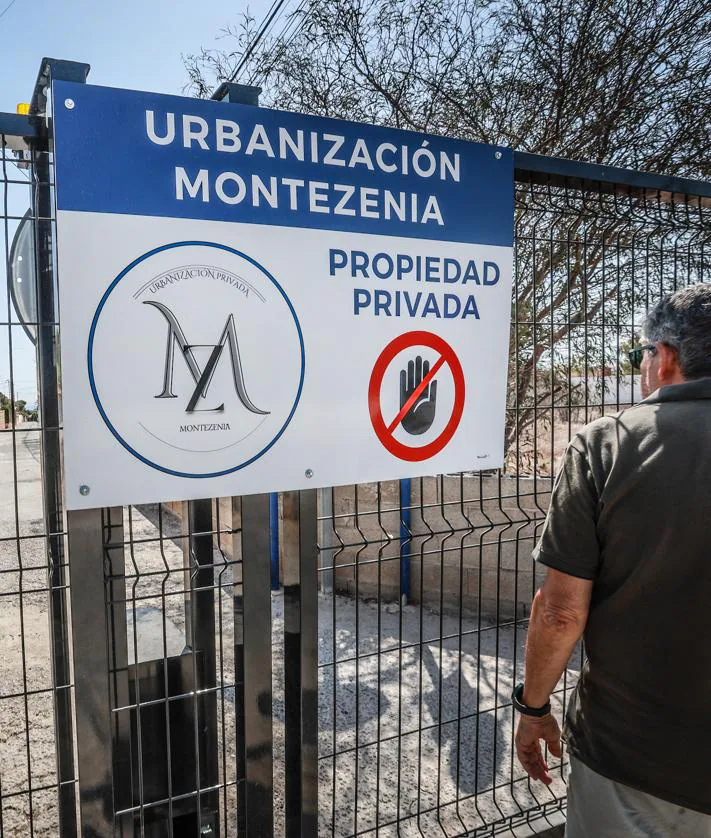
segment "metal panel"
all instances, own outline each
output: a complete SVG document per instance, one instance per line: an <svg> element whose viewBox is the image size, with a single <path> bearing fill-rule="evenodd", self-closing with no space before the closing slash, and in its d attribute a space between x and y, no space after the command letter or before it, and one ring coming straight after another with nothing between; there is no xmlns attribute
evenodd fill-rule
<svg viewBox="0 0 711 838"><path fill-rule="evenodd" d="M269 494L244 496L241 503L243 611L244 698L244 726L246 833L249 838L269 838L273 833L272 674L270 541L269 532Z"/></svg>
<svg viewBox="0 0 711 838"><path fill-rule="evenodd" d="M104 570L105 547L110 541L111 520L117 510L70 511L67 516L68 540L72 586L72 623L77 729L76 737L78 762L81 833L106 838L113 836L113 754L111 726L109 676L109 630L107 616Z"/></svg>
<svg viewBox="0 0 711 838"><path fill-rule="evenodd" d="M244 650L244 594L243 579L241 521L241 498L234 497L230 499L231 523L233 533L231 541L233 558L240 560L234 565L233 595L234 670L235 740L237 793L236 797L237 811L237 838L243 838L246 834L246 818L247 804L246 800L245 695L244 668L245 657Z"/></svg>
<svg viewBox="0 0 711 838"><path fill-rule="evenodd" d="M202 696L194 695L193 721L194 749L199 756L195 761L196 798L198 823L206 829L212 828L214 837L220 833L217 820L218 800L213 790L204 795L201 789L214 789L218 783L217 688L217 665L215 643L216 624L215 619L215 575L213 551L214 534L212 501L208 499L188 502L188 542L190 610L186 617L186 628L189 627L188 644L192 653L192 690L204 692Z"/></svg>
<svg viewBox="0 0 711 838"><path fill-rule="evenodd" d="M318 830L318 578L316 533L317 527L316 490L284 493L283 499L284 617L284 691L285 713L285 806L287 838L316 836Z"/></svg>

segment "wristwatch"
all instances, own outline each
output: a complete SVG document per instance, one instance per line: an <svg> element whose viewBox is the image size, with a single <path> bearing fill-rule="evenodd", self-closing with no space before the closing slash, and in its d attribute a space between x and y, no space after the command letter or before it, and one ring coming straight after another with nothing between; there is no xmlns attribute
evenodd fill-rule
<svg viewBox="0 0 711 838"><path fill-rule="evenodd" d="M514 708L523 715L534 717L543 717L549 714L551 710L551 705L549 700L544 706L537 708L531 707L523 703L522 698L524 688L524 684L520 682L514 689L511 696Z"/></svg>

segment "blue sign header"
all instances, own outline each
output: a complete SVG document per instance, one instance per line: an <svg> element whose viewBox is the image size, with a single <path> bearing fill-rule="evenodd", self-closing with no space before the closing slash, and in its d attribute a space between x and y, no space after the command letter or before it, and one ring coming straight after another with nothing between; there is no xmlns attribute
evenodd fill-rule
<svg viewBox="0 0 711 838"><path fill-rule="evenodd" d="M62 82L53 83L57 207L61 210L242 222L506 246L513 245L513 157L512 150L412 132L243 105Z"/></svg>

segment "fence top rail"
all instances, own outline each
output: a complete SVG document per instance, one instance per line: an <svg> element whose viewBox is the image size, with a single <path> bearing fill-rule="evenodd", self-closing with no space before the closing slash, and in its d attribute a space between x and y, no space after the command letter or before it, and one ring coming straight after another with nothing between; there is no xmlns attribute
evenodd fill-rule
<svg viewBox="0 0 711 838"><path fill-rule="evenodd" d="M658 174L568 159L514 151L515 178L518 182L571 188L601 190L607 192L643 196L648 199L674 202L683 200L688 197L701 199L701 206L711 207L711 181L706 181ZM0 112L0 135L23 137L29 139L38 137L39 133L36 119L29 115Z"/></svg>
<svg viewBox="0 0 711 838"><path fill-rule="evenodd" d="M682 201L687 197L700 198L702 205L711 207L711 182L658 174L561 158L544 156L525 152L514 152L515 179L520 182L583 189L601 190L612 193L617 192L627 195L636 195L665 202Z"/></svg>
<svg viewBox="0 0 711 838"><path fill-rule="evenodd" d="M15 136L25 138L34 138L38 136L36 120L32 119L27 115L0 112L0 135L11 136Z"/></svg>

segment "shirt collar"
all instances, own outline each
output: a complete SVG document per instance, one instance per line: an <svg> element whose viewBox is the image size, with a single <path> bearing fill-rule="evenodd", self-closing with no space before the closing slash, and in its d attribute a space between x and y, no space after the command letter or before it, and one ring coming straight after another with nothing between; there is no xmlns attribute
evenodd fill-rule
<svg viewBox="0 0 711 838"><path fill-rule="evenodd" d="M690 380L682 383L661 387L643 401L649 403L676 401L682 401L704 399L711 399L711 377L706 377L702 378Z"/></svg>

